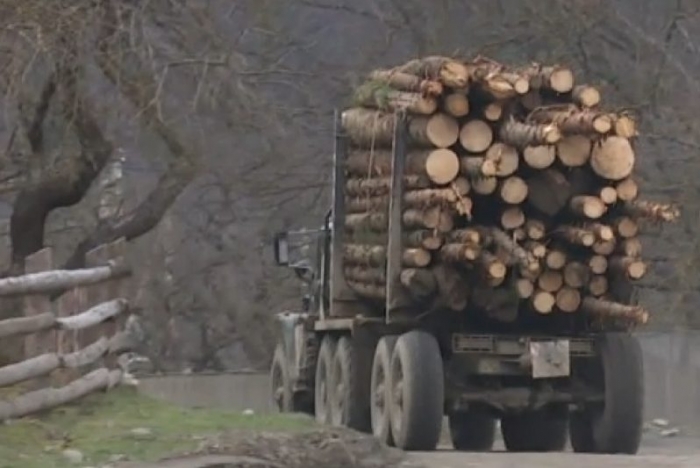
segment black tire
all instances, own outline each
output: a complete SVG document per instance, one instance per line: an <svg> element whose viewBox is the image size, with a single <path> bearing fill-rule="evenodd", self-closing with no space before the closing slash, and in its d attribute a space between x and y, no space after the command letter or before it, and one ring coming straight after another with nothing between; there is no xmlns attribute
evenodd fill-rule
<svg viewBox="0 0 700 468"><path fill-rule="evenodd" d="M285 352L281 344L278 344L275 349L270 372L270 377L272 398L274 411L282 413L293 411L293 401L291 384Z"/></svg>
<svg viewBox="0 0 700 468"><path fill-rule="evenodd" d="M577 452L616 454L636 454L640 445L643 426L644 400L644 375L642 351L637 338L627 333L608 333L601 337L598 348L602 365L602 372L598 373L604 387L604 401L603 405L589 406L579 413L574 413L571 423L571 440L573 449Z"/></svg>
<svg viewBox="0 0 700 468"><path fill-rule="evenodd" d="M448 414L448 420L451 438L454 449L460 451L491 451L495 439L496 419L484 409L478 408L464 412L456 412Z"/></svg>
<svg viewBox="0 0 700 468"><path fill-rule="evenodd" d="M370 392L370 408L372 432L374 436L388 445L394 444L391 432L389 405L389 396L391 389L389 378L391 366L391 359L398 337L394 336L383 336L378 342L374 355L371 373Z"/></svg>
<svg viewBox="0 0 700 468"><path fill-rule="evenodd" d="M331 425L330 399L332 384L332 373L333 360L335 353L336 343L335 339L330 336L325 336L322 340L318 355L315 378L314 393L314 412L317 423Z"/></svg>
<svg viewBox="0 0 700 468"><path fill-rule="evenodd" d="M440 438L442 426L444 399L444 372L442 358L437 340L431 334L421 331L412 331L399 336L392 355L390 381L392 390L389 396L391 429L396 447L405 450L413 450L430 451L436 448Z"/></svg>
<svg viewBox="0 0 700 468"><path fill-rule="evenodd" d="M335 426L343 426L364 432L371 432L369 400L370 394L369 390L370 384L368 376L363 375L358 351L351 337L343 336L338 340L334 355L331 376L332 387L331 400L331 423Z"/></svg>
<svg viewBox="0 0 700 468"><path fill-rule="evenodd" d="M548 452L563 451L566 446L568 431L568 420L565 407L556 411L545 409L514 415L507 415L501 419L501 431L506 449L512 452Z"/></svg>

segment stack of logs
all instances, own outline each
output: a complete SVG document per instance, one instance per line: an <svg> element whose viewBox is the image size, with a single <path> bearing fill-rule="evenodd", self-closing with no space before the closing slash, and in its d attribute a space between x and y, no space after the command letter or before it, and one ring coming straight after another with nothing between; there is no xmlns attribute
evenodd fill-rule
<svg viewBox="0 0 700 468"><path fill-rule="evenodd" d="M638 185L634 176L636 121L631 114L602 109L600 92L595 87L576 83L570 68L535 64L515 69L482 57L470 61L428 56L388 70L374 71L355 93L356 106L343 112L342 123L351 145L346 162L344 272L348 285L364 298L385 299L388 211L390 195L393 139L399 112L407 115L408 146L403 183L403 269L399 279L417 305L460 311L474 307L501 321L514 321L523 309L540 314L583 312L598 320L645 323L649 315L639 306L616 302L612 281L638 281L646 272L638 233L643 221L673 221L680 215L676 206L638 199ZM512 305L506 308L498 306L499 298Z"/></svg>

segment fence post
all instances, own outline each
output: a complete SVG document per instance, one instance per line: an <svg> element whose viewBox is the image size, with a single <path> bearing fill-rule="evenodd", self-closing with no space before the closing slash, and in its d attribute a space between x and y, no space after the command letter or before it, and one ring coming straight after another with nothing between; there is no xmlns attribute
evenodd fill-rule
<svg viewBox="0 0 700 468"><path fill-rule="evenodd" d="M56 351L56 333L52 330L49 330L29 335L25 338L24 347L25 359L35 357L47 353L52 353ZM53 268L53 252L51 248L45 248L29 256L25 260L25 274L35 273L52 270ZM23 299L24 316L28 317L52 311L50 296L47 294L26 295ZM38 387L43 387L51 380L46 376L38 379L32 384Z"/></svg>

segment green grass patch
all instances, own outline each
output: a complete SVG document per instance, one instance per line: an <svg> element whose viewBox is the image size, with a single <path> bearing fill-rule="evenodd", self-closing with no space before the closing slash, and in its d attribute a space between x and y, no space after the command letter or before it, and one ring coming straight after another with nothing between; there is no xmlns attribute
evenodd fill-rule
<svg viewBox="0 0 700 468"><path fill-rule="evenodd" d="M129 461L153 461L165 456L195 450L204 438L228 430L294 431L312 427L312 419L296 415L248 415L220 410L182 408L141 395L131 388L120 388L112 391L87 397L77 404L57 409L39 417L21 419L0 427L0 468L62 468L72 466L61 453L67 448L79 450L84 456L83 462L77 466L102 465L119 455L127 456ZM133 434L133 429L146 428L151 434Z"/></svg>

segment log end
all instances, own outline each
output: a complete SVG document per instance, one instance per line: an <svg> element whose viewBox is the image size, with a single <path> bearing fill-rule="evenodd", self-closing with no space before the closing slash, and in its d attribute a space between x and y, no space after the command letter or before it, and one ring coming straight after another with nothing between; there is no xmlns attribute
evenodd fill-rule
<svg viewBox="0 0 700 468"><path fill-rule="evenodd" d="M635 156L634 151L628 139L617 136L611 136L594 146L591 157L591 166L594 172L603 178L616 181L627 178L632 173L635 162Z"/></svg>

